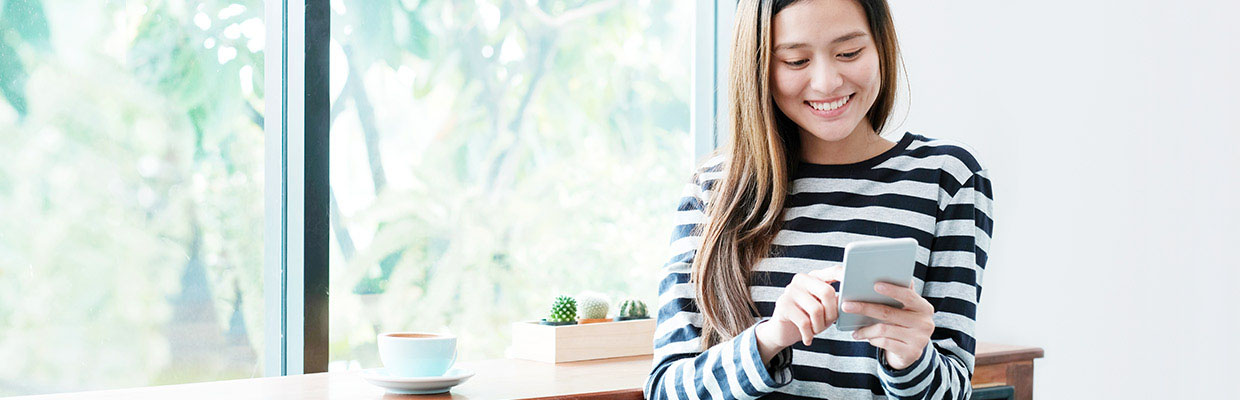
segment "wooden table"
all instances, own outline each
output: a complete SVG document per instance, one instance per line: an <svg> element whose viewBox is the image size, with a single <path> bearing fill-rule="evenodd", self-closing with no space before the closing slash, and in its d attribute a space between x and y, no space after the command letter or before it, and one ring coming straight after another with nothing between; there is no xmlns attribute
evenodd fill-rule
<svg viewBox="0 0 1240 400"><path fill-rule="evenodd" d="M398 395L385 393L384 389L368 384L354 371L325 373L114 390L34 396L18 398L28 400L127 399L216 399L233 400L268 399L313 400L394 399L417 400L444 399L501 399L524 398L559 399L642 399L642 389L651 368L652 356L639 356L556 364L510 359L501 359L459 363L476 372L475 376L448 393L437 395ZM979 343L973 383L975 387L1010 385L1016 388L1017 399L1032 399L1033 359L1042 357L1043 351L1039 348Z"/></svg>
<svg viewBox="0 0 1240 400"><path fill-rule="evenodd" d="M1041 348L1004 345L979 342L976 350L975 367L972 384L975 388L1006 385L1015 387L1015 399L1020 400L1032 400L1032 395L1034 359L1043 357L1044 353Z"/></svg>

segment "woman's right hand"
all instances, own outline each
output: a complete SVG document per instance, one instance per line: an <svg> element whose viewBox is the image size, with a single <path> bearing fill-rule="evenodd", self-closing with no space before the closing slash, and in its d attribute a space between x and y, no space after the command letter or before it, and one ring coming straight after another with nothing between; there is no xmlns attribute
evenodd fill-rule
<svg viewBox="0 0 1240 400"><path fill-rule="evenodd" d="M799 341L806 345L810 345L815 335L827 329L838 318L838 298L835 290L829 283L840 281L843 275L843 267L837 266L796 274L782 295L778 298L771 318L758 326L756 334L760 346L772 350L771 357L776 352ZM768 360L766 351L762 351L764 360Z"/></svg>

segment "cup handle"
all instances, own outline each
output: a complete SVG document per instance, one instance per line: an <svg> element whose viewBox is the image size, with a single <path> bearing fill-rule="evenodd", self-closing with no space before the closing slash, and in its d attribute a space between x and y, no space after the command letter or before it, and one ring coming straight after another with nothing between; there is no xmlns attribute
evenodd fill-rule
<svg viewBox="0 0 1240 400"><path fill-rule="evenodd" d="M455 364L455 362L459 353L459 351L455 351L454 350L452 359L449 364L448 367L449 371Z"/></svg>

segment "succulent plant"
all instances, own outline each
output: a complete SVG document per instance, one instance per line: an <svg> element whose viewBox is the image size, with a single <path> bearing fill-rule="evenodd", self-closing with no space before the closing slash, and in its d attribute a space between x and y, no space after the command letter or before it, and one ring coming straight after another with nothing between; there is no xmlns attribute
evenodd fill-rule
<svg viewBox="0 0 1240 400"><path fill-rule="evenodd" d="M577 318L582 319L602 319L607 317L609 306L609 302L606 296L600 293L594 292L582 292L576 297L577 305Z"/></svg>
<svg viewBox="0 0 1240 400"><path fill-rule="evenodd" d="M559 324L574 323L577 312L577 304L575 299L569 296L562 296L557 297L552 306L548 317L545 321L555 324Z"/></svg>
<svg viewBox="0 0 1240 400"><path fill-rule="evenodd" d="M625 300L620 304L616 319L619 320L640 319L649 318L646 305L640 300L631 299L629 300Z"/></svg>

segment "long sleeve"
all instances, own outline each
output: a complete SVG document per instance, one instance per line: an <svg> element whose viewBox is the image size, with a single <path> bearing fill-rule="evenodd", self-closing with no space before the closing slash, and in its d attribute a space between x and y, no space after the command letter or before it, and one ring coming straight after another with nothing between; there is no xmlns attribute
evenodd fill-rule
<svg viewBox="0 0 1240 400"><path fill-rule="evenodd" d="M709 186L701 183L709 177L721 173L709 170L697 175L687 187L675 215L676 223L671 243L671 259L665 264L659 286L659 304L654 342L654 365L643 391L647 399L755 399L791 382L791 349L786 349L774 358L769 369L761 360L754 331L756 324L729 340L701 352L701 316L694 300L694 289L690 279L690 270L700 241L699 226L704 223L704 202Z"/></svg>
<svg viewBox="0 0 1240 400"><path fill-rule="evenodd" d="M971 394L971 379L974 368L975 339L974 334L976 311L981 292L981 280L987 260L993 224L991 183L986 170L975 165L975 170L962 181L947 173L941 184L940 208L922 294L935 308L933 319L936 327L922 357L906 369L894 371L880 364L879 378L888 397L903 399L968 399ZM884 359L880 350L879 359Z"/></svg>

